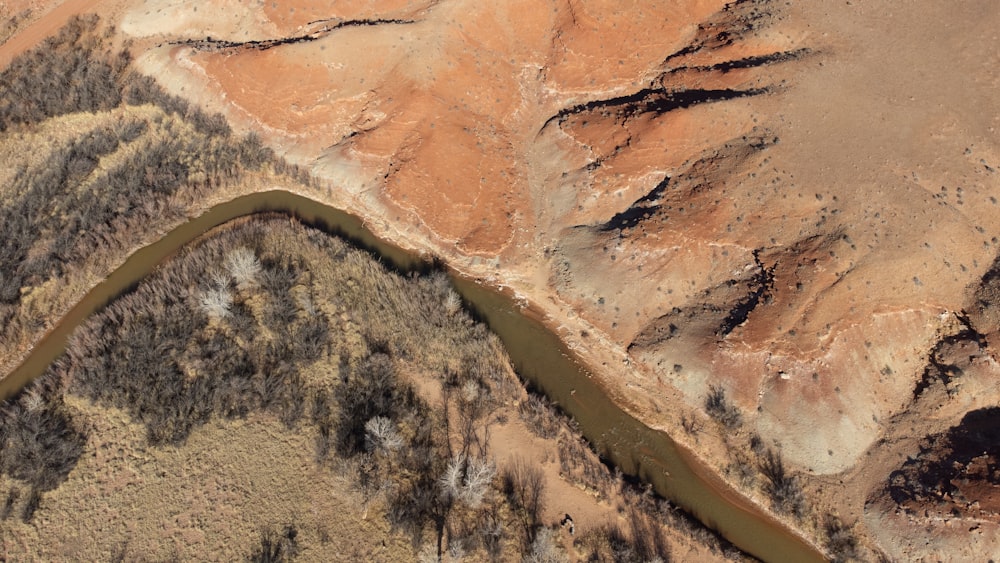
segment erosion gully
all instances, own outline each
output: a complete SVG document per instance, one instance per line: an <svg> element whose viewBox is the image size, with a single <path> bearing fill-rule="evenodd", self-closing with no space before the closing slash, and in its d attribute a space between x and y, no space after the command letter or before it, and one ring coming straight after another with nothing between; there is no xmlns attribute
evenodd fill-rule
<svg viewBox="0 0 1000 563"><path fill-rule="evenodd" d="M720 480L711 478L713 471L679 448L667 434L651 429L620 409L604 392L562 342L529 311L525 311L510 297L451 271L451 278L460 295L503 341L517 371L577 421L584 436L610 462L625 473L652 484L656 492L673 501L742 550L765 561L824 561L824 557L813 547ZM424 269L429 265L422 259L375 237L357 217L288 191L274 190L243 196L218 205L174 229L155 242L133 253L124 264L88 293L33 349L21 365L0 382L0 400L11 396L46 369L63 352L72 331L89 316L132 287L183 246L215 227L237 218L261 212L279 212L289 214L302 222L345 237L364 247L398 270Z"/></svg>

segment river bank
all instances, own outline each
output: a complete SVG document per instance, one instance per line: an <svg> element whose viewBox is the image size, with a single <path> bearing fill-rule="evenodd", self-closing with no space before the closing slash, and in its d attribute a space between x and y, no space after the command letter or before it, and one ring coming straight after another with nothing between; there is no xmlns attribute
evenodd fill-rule
<svg viewBox="0 0 1000 563"><path fill-rule="evenodd" d="M678 454L668 435L650 430L619 409L571 356L557 337L538 321L522 314L520 304L466 278L454 277L457 289L504 341L517 369L578 421L583 432L597 449L627 472L652 481L657 491L711 524L742 549L769 561L791 558L796 560L823 559L816 551L744 500L743 506L730 504L741 496L733 490L716 496ZM343 235L385 255L388 260L405 269L421 263L419 259L376 239L358 218L288 191L273 190L240 197L217 205L135 253L103 283L97 286L65 317L79 322L154 269L159 262L208 230L234 218L261 211L284 212ZM3 391L9 393L18 381L22 384L46 366L60 353L74 325L63 321L36 346L27 360L4 381ZM651 467L666 469L652 472Z"/></svg>

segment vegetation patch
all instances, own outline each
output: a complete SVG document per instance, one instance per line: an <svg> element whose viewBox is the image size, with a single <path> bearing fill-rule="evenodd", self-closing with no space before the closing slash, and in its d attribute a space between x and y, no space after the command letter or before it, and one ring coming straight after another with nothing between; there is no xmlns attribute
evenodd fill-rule
<svg viewBox="0 0 1000 563"><path fill-rule="evenodd" d="M131 70L129 52L111 48L110 29L102 28L97 16L74 17L58 34L20 56L0 73L0 158L6 165L0 172L0 193L5 201L0 210L5 235L0 244L0 343L12 358L83 293L87 278L104 276L146 237L184 220L191 206L212 190L244 180L248 174L289 172L302 177L274 156L255 136L236 137L220 114L207 114L184 100L165 93L154 80Z"/></svg>

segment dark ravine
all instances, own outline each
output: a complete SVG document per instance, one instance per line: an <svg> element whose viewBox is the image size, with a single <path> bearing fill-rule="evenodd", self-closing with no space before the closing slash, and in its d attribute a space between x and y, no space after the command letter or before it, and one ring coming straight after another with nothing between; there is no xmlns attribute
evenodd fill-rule
<svg viewBox="0 0 1000 563"><path fill-rule="evenodd" d="M502 339L517 370L578 422L582 433L604 457L627 473L652 483L658 493L672 500L739 548L765 561L824 561L820 552L734 490L700 476L699 472L712 473L708 467L699 467L696 458L679 450L668 434L646 427L615 404L551 331L516 304L515 300L452 271L452 280L461 295ZM233 219L265 211L286 213L309 224L346 238L370 251L398 270L411 271L430 268L429 262L376 238L357 217L282 189L243 196L221 204L170 231L155 242L135 252L103 282L91 290L33 349L24 362L0 382L0 398L8 398L39 374L63 352L71 332L90 315L130 288L180 248L206 232Z"/></svg>
<svg viewBox="0 0 1000 563"><path fill-rule="evenodd" d="M168 45L179 45L188 46L201 51L254 50L262 51L285 45L314 41L342 28L353 27L388 25L402 25L416 23L416 20L394 19L364 19L341 21L332 25L324 25L320 28L307 34L295 36L238 42L212 38L171 41Z"/></svg>

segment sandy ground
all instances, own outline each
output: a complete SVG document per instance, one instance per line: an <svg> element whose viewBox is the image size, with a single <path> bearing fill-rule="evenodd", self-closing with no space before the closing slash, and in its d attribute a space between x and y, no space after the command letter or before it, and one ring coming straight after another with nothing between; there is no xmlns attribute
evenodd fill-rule
<svg viewBox="0 0 1000 563"><path fill-rule="evenodd" d="M390 532L384 519L362 519L361 500L338 475L315 465L311 434L290 432L274 417L252 417L248 420L211 424L196 431L182 448L150 448L145 442L145 428L132 422L127 414L79 402L76 407L93 431L84 457L67 482L45 496L33 524L25 525L15 518L6 522L4 554L12 560L85 560L109 559L114 549L124 550L127 559L137 558L230 561L247 557L259 544L260 532L268 527L278 530L293 522L299 530L302 561L328 561L333 552L374 561L399 561L413 556L408 538Z"/></svg>

